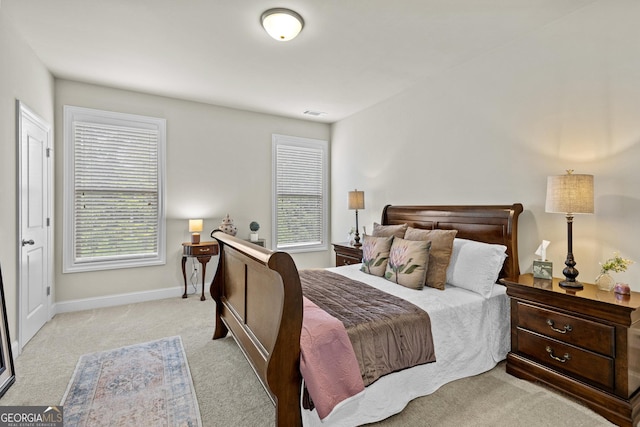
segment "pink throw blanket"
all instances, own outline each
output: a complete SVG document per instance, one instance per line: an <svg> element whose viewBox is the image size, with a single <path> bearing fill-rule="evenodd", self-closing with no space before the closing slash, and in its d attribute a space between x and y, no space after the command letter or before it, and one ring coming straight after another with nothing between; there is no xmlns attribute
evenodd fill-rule
<svg viewBox="0 0 640 427"><path fill-rule="evenodd" d="M325 418L339 402L364 390L364 385L357 360L350 340L343 323L303 296L303 320L300 343L301 350L300 363L300 369L310 396L314 403L320 419Z"/></svg>

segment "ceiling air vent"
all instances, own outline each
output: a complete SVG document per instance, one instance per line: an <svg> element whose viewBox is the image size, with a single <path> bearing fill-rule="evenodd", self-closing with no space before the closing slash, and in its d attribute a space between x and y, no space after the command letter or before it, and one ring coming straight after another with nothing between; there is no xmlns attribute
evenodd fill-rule
<svg viewBox="0 0 640 427"><path fill-rule="evenodd" d="M325 115L328 113L324 112L310 110L306 110L303 114L317 117L320 116Z"/></svg>

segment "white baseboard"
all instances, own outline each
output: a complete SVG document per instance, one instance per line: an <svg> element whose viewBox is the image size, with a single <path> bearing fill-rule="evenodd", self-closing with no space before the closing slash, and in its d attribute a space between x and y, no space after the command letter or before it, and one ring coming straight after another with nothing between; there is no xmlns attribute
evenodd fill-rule
<svg viewBox="0 0 640 427"><path fill-rule="evenodd" d="M184 287L180 286L176 287L159 289L155 290L99 297L57 302L53 308L53 313L62 313L71 312L129 304L176 297L181 297L184 291Z"/></svg>
<svg viewBox="0 0 640 427"><path fill-rule="evenodd" d="M50 314L49 321L57 313L73 312L78 311L137 303L168 298L180 298L185 290L182 285L177 287L160 289L148 291L114 295L102 297L73 300L55 303L50 306ZM11 342L12 353L14 360L22 353L17 339ZM199 296L196 293L195 297Z"/></svg>
<svg viewBox="0 0 640 427"><path fill-rule="evenodd" d="M21 354L21 350L19 346L19 344L17 340L13 340L11 344L12 355L14 360Z"/></svg>

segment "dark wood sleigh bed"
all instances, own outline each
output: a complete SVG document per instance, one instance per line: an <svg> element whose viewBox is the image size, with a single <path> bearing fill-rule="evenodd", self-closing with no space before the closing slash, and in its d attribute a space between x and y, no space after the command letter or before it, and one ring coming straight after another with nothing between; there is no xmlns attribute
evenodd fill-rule
<svg viewBox="0 0 640 427"><path fill-rule="evenodd" d="M298 271L292 258L286 252L273 252L227 234L215 229L211 234L220 244L220 257L217 271L210 288L211 296L216 302L216 319L214 339L225 337L230 331L276 407L276 426L298 426L302 424L300 401L302 379L299 368L300 344L303 310L303 298ZM506 245L508 255L499 277L516 278L519 274L517 235L518 216L524 210L521 204L508 205L474 206L387 206L383 209L381 221L382 225L407 224L413 228L459 230L456 237L488 243Z"/></svg>

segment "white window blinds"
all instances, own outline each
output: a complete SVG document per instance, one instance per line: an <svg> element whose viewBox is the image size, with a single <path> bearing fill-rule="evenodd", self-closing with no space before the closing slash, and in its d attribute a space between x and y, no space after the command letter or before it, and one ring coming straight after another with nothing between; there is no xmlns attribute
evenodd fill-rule
<svg viewBox="0 0 640 427"><path fill-rule="evenodd" d="M70 107L66 107L65 132L72 155L66 172L70 179L65 188L69 193L67 205L72 218L65 233L67 244L65 265L68 271L109 268L117 268L164 263L163 163L164 141L164 120L151 118Z"/></svg>
<svg viewBox="0 0 640 427"><path fill-rule="evenodd" d="M276 248L290 251L319 250L327 248L327 142L323 141L279 135L273 135L274 175L274 232Z"/></svg>

